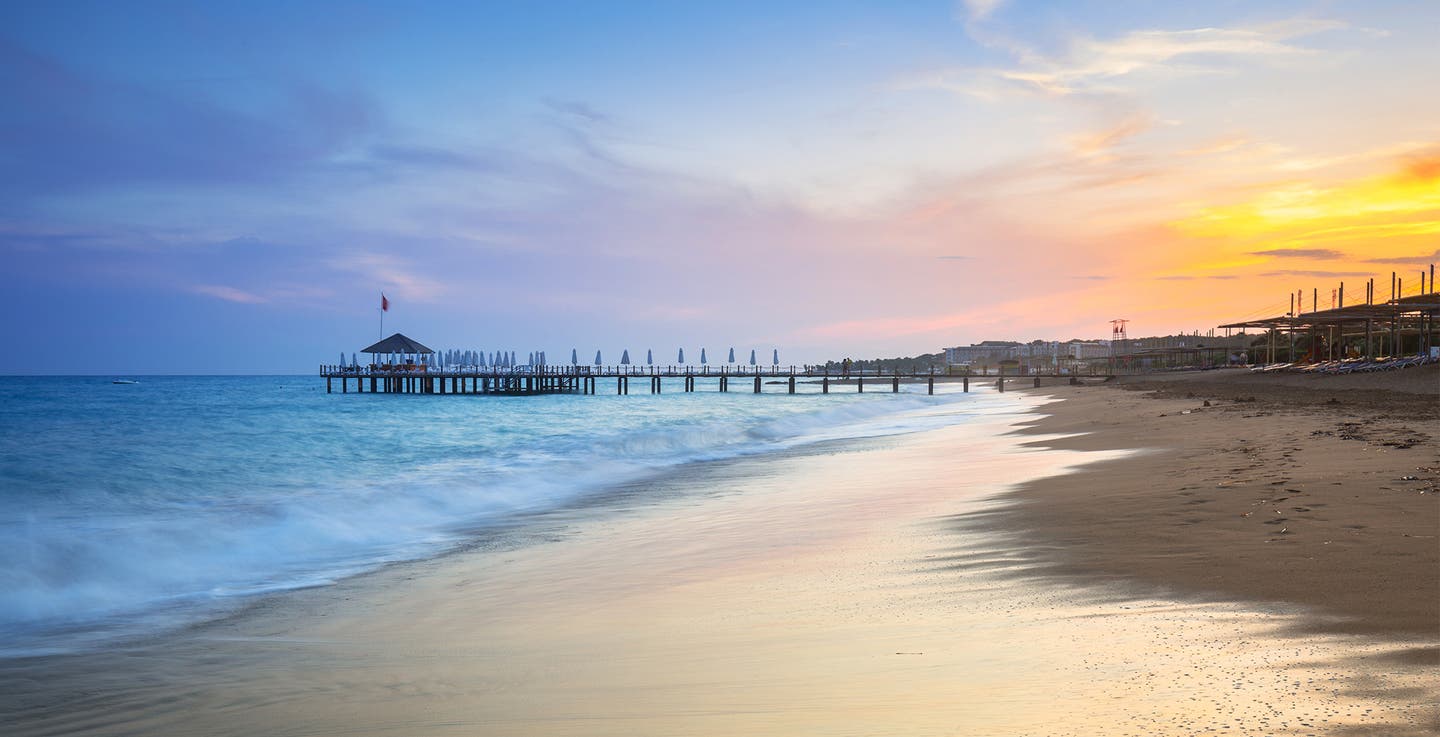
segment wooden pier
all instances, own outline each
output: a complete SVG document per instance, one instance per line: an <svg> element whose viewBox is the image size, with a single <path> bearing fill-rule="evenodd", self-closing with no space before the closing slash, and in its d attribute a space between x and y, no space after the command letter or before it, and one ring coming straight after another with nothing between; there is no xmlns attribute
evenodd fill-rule
<svg viewBox="0 0 1440 737"><path fill-rule="evenodd" d="M504 369L477 368L436 370L426 366L393 368L328 365L320 367L320 374L326 381L327 393L349 393L403 394L524 396L548 394L597 394L603 381L607 388L613 383L615 395L630 395L632 381L648 384L649 394L662 394L667 384L685 393L696 392L700 380L711 380L716 392L746 391L761 395L766 384L780 384L785 394L796 395L798 382L820 387L820 394L829 394L833 388L853 386L859 394L867 390L899 393L901 384L925 383L927 394L934 395L936 383L959 383L967 393L972 382L993 381L1000 392L1005 391L1006 383L1031 382L1039 388L1042 378L1060 379L1075 383L1083 376L1072 374L953 374L942 372L863 372L858 370L842 373L794 367L747 367L639 366L527 366ZM1092 378L1108 378L1108 375L1088 375Z"/></svg>
<svg viewBox="0 0 1440 737"><path fill-rule="evenodd" d="M857 393L865 393L868 380L871 389L899 393L901 384L925 382L928 394L934 395L936 382L962 383L963 391L969 392L971 380L994 379L998 390L1004 392L1006 380L1032 380L1039 388L1042 374L999 374L995 376L933 371L889 372L851 368L836 372L826 368L741 365L701 366L611 365L547 365L439 367L428 362L434 351L398 332L362 351L374 359L367 365L321 365L319 374L326 380L326 393L334 393L338 381L340 393L356 392L378 394L481 395L523 396L549 394L598 394L600 382L614 382L616 395L629 395L631 380L647 381L650 394L662 394L666 384L680 380L682 393L696 393L699 380L710 380L719 393L732 392L732 381L741 383L734 391L744 391L746 384L754 394L762 394L764 384L781 384L789 395L797 394L797 382L820 387L820 394L830 394L832 386L854 386ZM1077 382L1078 375L1057 373L1042 375Z"/></svg>

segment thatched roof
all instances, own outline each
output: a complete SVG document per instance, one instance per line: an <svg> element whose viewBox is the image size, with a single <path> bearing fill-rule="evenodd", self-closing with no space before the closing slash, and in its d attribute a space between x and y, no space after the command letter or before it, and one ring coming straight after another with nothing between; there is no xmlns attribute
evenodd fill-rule
<svg viewBox="0 0 1440 737"><path fill-rule="evenodd" d="M434 354L433 350L402 334L397 333L360 351L369 354L388 354L392 353L405 354Z"/></svg>

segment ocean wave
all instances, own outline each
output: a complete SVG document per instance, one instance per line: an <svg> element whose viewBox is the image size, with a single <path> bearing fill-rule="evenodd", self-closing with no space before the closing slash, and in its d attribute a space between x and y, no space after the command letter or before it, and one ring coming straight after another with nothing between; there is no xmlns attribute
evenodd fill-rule
<svg viewBox="0 0 1440 737"><path fill-rule="evenodd" d="M112 423L133 421L77 402L65 407L31 407L31 412L67 412L70 438L1 470L7 481L30 479L28 490L8 492L0 529L8 543L0 552L0 654L15 655L71 649L211 616L257 594L323 584L391 562L435 555L463 542L478 529L528 512L545 511L678 465L767 453L825 441L911 432L958 422L980 406L971 395L927 396L913 393L826 398L671 395L659 397L542 397L495 401L416 397L413 403L374 397L270 403L263 413L243 414L239 392L203 403L241 415L227 422L223 413L186 413L181 402L171 415L140 409L140 422L176 422L177 433L116 433ZM51 478L28 466L57 451L74 456L76 472ZM204 435L204 448L176 446L176 437Z"/></svg>

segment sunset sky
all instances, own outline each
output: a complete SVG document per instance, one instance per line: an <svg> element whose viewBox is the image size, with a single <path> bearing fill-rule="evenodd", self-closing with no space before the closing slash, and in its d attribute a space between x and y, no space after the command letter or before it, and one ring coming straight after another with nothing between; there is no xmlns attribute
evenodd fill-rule
<svg viewBox="0 0 1440 737"><path fill-rule="evenodd" d="M1224 322L1285 313L1290 292L1346 286L1348 302L1375 276L1382 299L1396 270L1413 293L1421 270L1440 258L1440 2L1042 2L972 0L968 2L158 3L9 2L0 7L0 236L13 347L0 358L0 373L309 371L378 339L380 291L393 302L384 325L435 347L612 355L758 349L787 363L923 353L986 339L1108 338L1111 318L1129 318L1131 336L1207 329Z"/></svg>

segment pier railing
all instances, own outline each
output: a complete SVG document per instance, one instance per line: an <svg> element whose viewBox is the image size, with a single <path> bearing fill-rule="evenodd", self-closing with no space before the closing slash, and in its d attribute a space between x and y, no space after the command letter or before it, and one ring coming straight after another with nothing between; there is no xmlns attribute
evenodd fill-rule
<svg viewBox="0 0 1440 737"><path fill-rule="evenodd" d="M440 367L419 364L415 365L385 366L321 365L320 376L379 377L447 376L477 377L533 376L570 377L645 377L650 376L673 377L806 377L855 378L862 377L887 378L896 376L914 378L933 376L962 375L934 369L923 370L915 369L900 371L871 368L867 369L827 369L822 366L731 366L625 365L582 366L568 365L528 365L509 367L482 367L474 366Z"/></svg>
<svg viewBox="0 0 1440 737"><path fill-rule="evenodd" d="M959 382L968 393L971 381L992 378L984 373L941 371L932 368L905 370L849 367L836 370L826 366L662 366L650 365L570 366L531 365L507 367L460 366L443 368L409 364L374 364L365 366L321 365L319 374L326 379L327 394L333 392L335 380L339 379L340 393L348 393L352 378L357 392L383 393L528 395L562 393L596 394L598 379L614 380L616 394L629 394L631 379L649 379L650 394L662 393L666 378L683 379L683 392L696 392L698 379L714 380L719 392L730 392L733 381L750 379L753 393L760 394L764 384L786 384L788 394L797 394L797 381L804 378L807 384L819 384L822 394L830 393L831 384L852 386L861 394L867 385L883 388L888 383L891 392L899 393L902 383L924 382L928 394L934 394L936 382ZM1098 375L1057 371L1053 373L1016 372L1007 375L1003 370L993 376L997 390L1004 392L1006 380L1033 379L1038 388L1043 377L1064 378L1074 383L1082 376Z"/></svg>
<svg viewBox="0 0 1440 737"><path fill-rule="evenodd" d="M822 366L777 366L603 365L526 365L510 367L490 367L470 366L440 367L419 364L392 366L320 365L321 377L490 377L584 377L607 378L621 377L778 378L828 378L832 379L883 378L921 379L933 377L938 378L1026 377L1111 376L1121 373L1103 366L1092 366L1081 369L1039 370L998 369L991 367L968 369L963 367L912 369L854 368L847 370ZM1122 373L1142 373L1136 370Z"/></svg>

